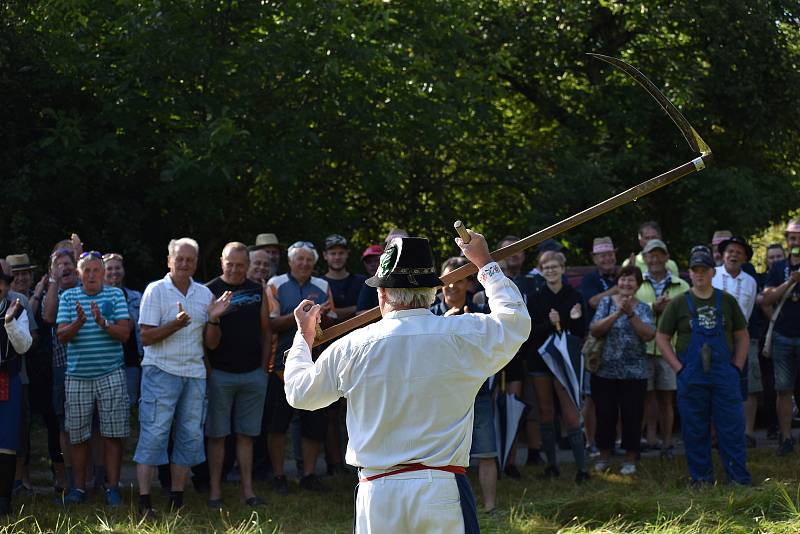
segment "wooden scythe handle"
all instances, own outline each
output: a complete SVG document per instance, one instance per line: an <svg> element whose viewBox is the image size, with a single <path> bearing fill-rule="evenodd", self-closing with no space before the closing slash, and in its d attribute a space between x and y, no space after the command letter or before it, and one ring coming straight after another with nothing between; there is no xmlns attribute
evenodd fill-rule
<svg viewBox="0 0 800 534"><path fill-rule="evenodd" d="M496 262L524 250L619 207L633 201L667 185L693 172L702 170L711 160L711 153L696 158L660 175L646 181L576 214L492 253L492 257ZM381 318L380 308L376 307L362 314L324 330L321 336L315 340L315 346L329 341ZM476 273L478 269L474 264L470 263L441 276L441 281L446 285L463 279Z"/></svg>
<svg viewBox="0 0 800 534"><path fill-rule="evenodd" d="M470 236L461 220L457 220L454 224L454 228L465 245L471 241L471 236Z"/></svg>

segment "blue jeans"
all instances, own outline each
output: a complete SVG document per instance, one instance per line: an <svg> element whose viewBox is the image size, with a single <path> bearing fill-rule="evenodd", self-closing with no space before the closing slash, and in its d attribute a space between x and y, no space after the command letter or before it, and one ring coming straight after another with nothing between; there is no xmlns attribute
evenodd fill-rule
<svg viewBox="0 0 800 534"><path fill-rule="evenodd" d="M136 463L148 465L159 465L170 463L167 448L171 430L174 425L174 438L171 463L189 467L202 463L205 459L203 428L207 411L206 388L206 379L183 377L168 373L153 365L142 366L141 395L139 409L140 433L134 457Z"/></svg>
<svg viewBox="0 0 800 534"><path fill-rule="evenodd" d="M470 454L472 458L495 458L498 456L495 435L493 410L494 406L493 398L491 393L481 394L480 392L476 397L474 405L474 419L472 437L472 442Z"/></svg>

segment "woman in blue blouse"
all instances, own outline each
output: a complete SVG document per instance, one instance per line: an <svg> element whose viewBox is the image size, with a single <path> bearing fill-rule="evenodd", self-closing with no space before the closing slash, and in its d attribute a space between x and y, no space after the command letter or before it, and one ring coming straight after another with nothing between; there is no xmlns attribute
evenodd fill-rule
<svg viewBox="0 0 800 534"><path fill-rule="evenodd" d="M635 266L627 266L620 270L617 283L618 294L602 299L590 326L591 334L596 337L605 337L601 364L591 380L591 389L595 404L597 423L596 440L601 455L594 468L599 471L607 469L616 434L618 414L621 418L622 434L622 446L626 451L625 459L620 474L631 475L636 472L636 460L638 453L649 366L644 344L655 336L655 325L650 307L633 297L643 281L641 270Z"/></svg>

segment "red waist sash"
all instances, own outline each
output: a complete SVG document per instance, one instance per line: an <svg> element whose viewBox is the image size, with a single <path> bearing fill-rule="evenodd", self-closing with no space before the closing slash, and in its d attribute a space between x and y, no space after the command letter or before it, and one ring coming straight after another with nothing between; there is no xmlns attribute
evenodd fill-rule
<svg viewBox="0 0 800 534"><path fill-rule="evenodd" d="M465 474L466 470L464 467L451 465L445 466L429 466L419 463L414 463L410 464L400 464L388 471L364 478L360 478L360 482L372 481L389 476L404 473L425 470L435 470L449 472L456 474Z"/></svg>

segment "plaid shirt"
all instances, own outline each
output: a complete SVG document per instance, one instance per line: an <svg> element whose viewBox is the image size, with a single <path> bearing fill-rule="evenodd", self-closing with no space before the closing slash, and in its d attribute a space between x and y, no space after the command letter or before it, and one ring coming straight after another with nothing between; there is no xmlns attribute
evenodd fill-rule
<svg viewBox="0 0 800 534"><path fill-rule="evenodd" d="M50 327L51 329L51 340L52 362L52 367L57 368L66 367L67 359L67 345L59 342L57 334L57 325L54 325ZM47 295L45 293L40 304L40 309L44 310ZM58 294L59 298L64 291L65 290L59 289Z"/></svg>

